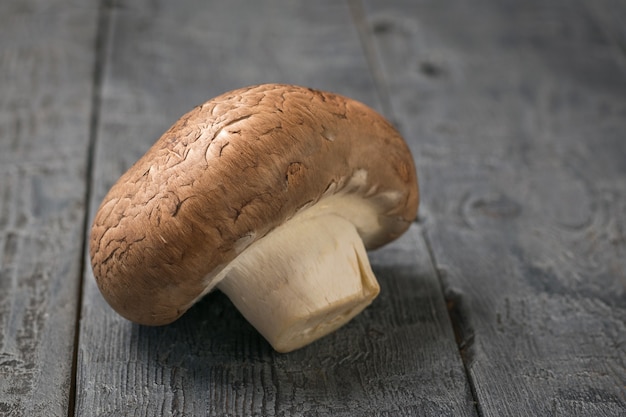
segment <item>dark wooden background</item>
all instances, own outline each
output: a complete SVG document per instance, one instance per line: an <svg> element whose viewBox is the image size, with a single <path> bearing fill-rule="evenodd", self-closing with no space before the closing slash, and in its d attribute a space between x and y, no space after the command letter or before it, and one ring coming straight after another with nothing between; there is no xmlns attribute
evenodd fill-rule
<svg viewBox="0 0 626 417"><path fill-rule="evenodd" d="M0 416L412 416L626 416L626 2L619 0L492 0L214 1L2 0L0 7ZM210 294L175 324L158 328L140 327L117 316L100 297L85 255L85 240L93 213L110 185L184 112L223 91L263 82L293 83L333 91L361 100L385 114L404 133L416 159L422 194L419 219L403 238L371 255L383 292L370 308L338 332L292 354L276 354L221 294Z"/></svg>

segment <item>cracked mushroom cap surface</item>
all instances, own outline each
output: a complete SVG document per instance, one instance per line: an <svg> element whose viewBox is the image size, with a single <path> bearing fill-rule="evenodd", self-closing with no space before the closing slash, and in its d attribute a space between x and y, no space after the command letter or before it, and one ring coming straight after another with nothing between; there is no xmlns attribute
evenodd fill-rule
<svg viewBox="0 0 626 417"><path fill-rule="evenodd" d="M296 86L269 84L239 89L219 96L185 114L118 180L105 197L94 219L90 240L90 254L94 276L105 299L121 315L139 324L158 325L170 323L179 317L222 279L228 264L253 243L296 216L329 213L342 216L353 222L367 249L374 249L400 236L416 217L419 196L415 167L408 147L396 129L375 111L359 102L334 94Z"/></svg>

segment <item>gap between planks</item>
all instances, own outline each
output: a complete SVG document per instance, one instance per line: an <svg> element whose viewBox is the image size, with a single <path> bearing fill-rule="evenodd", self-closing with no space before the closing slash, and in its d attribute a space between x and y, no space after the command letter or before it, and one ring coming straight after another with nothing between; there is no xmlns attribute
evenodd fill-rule
<svg viewBox="0 0 626 417"><path fill-rule="evenodd" d="M91 114L89 124L88 143L86 157L86 182L84 198L85 206L85 213L83 221L81 247L83 251L80 264L80 274L77 292L77 304L74 328L74 337L71 370L71 376L68 406L68 417L75 416L76 402L79 342L80 338L80 322L82 314L85 271L89 266L87 261L88 257L89 231L91 220L91 207L93 183L95 146L97 140L98 128L100 122L101 98L103 79L112 32L113 12L115 5L115 0L100 0L98 8L98 16L94 48L95 48L91 98Z"/></svg>
<svg viewBox="0 0 626 417"><path fill-rule="evenodd" d="M476 413L479 417L483 417L476 390L476 384L471 375L466 353L473 345L473 334L461 318L464 312L450 304L454 302L451 298L441 270L438 266L433 249L424 224L424 219L419 212L415 223L420 224L420 235L424 242L432 268L436 274L442 296L446 303L447 311L456 343L467 381L470 388L474 406ZM393 124L397 126L397 119L394 113L388 86L384 73L383 65L373 40L364 5L362 0L347 0L352 18L360 40L367 63L382 107L383 113Z"/></svg>
<svg viewBox="0 0 626 417"><path fill-rule="evenodd" d="M382 109L384 115L396 126L396 120L391 103L389 92L381 63L372 39L370 33L366 15L362 0L346 0L348 4L351 16L369 69Z"/></svg>

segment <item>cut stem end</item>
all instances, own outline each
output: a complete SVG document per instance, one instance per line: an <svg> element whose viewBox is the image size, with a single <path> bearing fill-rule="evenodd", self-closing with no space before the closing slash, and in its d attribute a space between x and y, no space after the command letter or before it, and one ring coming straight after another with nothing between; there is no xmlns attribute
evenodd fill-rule
<svg viewBox="0 0 626 417"><path fill-rule="evenodd" d="M362 240L351 222L336 215L325 215L319 217L291 220L252 245L238 257L235 264L217 287L226 294L245 317L269 342L278 352L288 352L304 346L336 330L366 308L379 293L379 286L371 269Z"/></svg>

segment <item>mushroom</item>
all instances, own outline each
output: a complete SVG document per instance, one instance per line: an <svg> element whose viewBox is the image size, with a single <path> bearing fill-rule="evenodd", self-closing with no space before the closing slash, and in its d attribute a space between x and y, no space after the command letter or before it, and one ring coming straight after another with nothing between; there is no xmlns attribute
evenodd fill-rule
<svg viewBox="0 0 626 417"><path fill-rule="evenodd" d="M145 325L165 325L175 320L212 289L220 289L278 352L295 350L339 328L370 304L380 291L365 252L399 237L416 217L418 202L417 176L410 151L398 132L380 115L362 103L334 94L290 85L268 84L231 91L211 100L182 116L109 190L95 217L90 236L90 257L97 284L107 302L126 319Z"/></svg>

